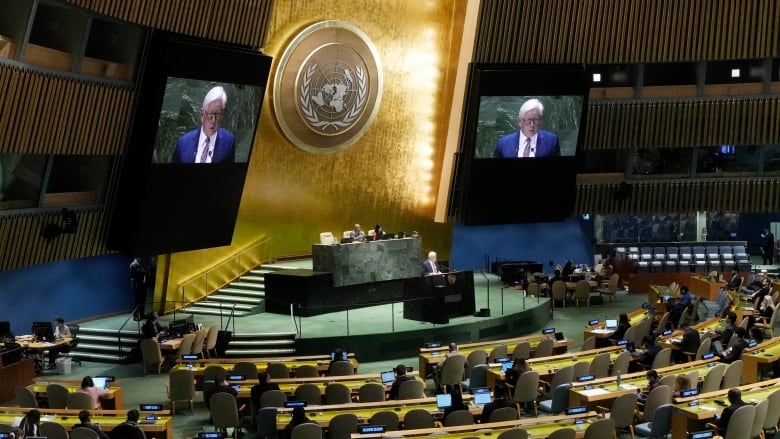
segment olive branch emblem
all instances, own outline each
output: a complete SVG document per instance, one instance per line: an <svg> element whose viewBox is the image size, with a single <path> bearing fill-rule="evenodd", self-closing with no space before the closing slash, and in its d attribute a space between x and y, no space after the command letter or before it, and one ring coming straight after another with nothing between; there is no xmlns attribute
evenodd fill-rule
<svg viewBox="0 0 780 439"><path fill-rule="evenodd" d="M321 120L311 104L310 93L310 87L312 78L317 71L317 64L312 64L307 70L302 81L300 89L300 108L303 113L305 118L311 126L319 128L324 131L332 127L335 131L349 126L356 120L362 111L367 99L367 95L366 74L362 68L358 66L355 71L358 81L357 98L354 104L341 119L331 121Z"/></svg>

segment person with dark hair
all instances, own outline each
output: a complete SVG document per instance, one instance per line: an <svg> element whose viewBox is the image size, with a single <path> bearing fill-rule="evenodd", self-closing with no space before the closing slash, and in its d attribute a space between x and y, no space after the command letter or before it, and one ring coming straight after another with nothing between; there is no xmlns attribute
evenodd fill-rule
<svg viewBox="0 0 780 439"><path fill-rule="evenodd" d="M214 382L214 386L204 391L204 401L207 407L210 408L210 399L214 394L222 392L230 394L237 398L238 393L235 388L231 387L227 382L224 376L220 374L216 376Z"/></svg>
<svg viewBox="0 0 780 439"><path fill-rule="evenodd" d="M38 436L41 415L40 411L36 409L32 409L23 417L19 424L19 428L23 433L25 437Z"/></svg>
<svg viewBox="0 0 780 439"><path fill-rule="evenodd" d="M250 398L253 404L256 409L260 408L261 406L260 402L262 394L270 390L280 390L278 384L269 382L270 377L267 372L262 372L257 375L258 380L258 384L254 385L251 389Z"/></svg>
<svg viewBox="0 0 780 439"><path fill-rule="evenodd" d="M515 386L519 376L526 372L530 371L530 368L525 358L521 357L518 357L514 359L512 367L508 369L505 373L505 383L513 388Z"/></svg>
<svg viewBox="0 0 780 439"><path fill-rule="evenodd" d="M129 272L131 288L133 289L136 308L134 310L133 315L134 321L140 321L145 314L145 308L147 296L147 289L150 284L149 279L149 273L139 257L135 257L129 266Z"/></svg>
<svg viewBox="0 0 780 439"><path fill-rule="evenodd" d="M151 312L148 316L146 321L142 327L142 331L144 338L157 338L159 335L164 333L167 329L159 320L158 314L155 312Z"/></svg>
<svg viewBox="0 0 780 439"><path fill-rule="evenodd" d="M691 295L687 286L682 286L681 285L680 290L681 295L680 300L686 307L690 305L691 305L692 299Z"/></svg>
<svg viewBox="0 0 780 439"><path fill-rule="evenodd" d="M285 428L283 436L279 439L290 439L292 435L292 430L297 426L304 423L314 423L306 416L304 407L295 407L292 411L292 417L290 421Z"/></svg>
<svg viewBox="0 0 780 439"><path fill-rule="evenodd" d="M681 349L673 351L673 358L676 363L682 363L687 361L687 357L684 353L688 352L690 353L694 353L698 351L701 342L699 332L690 326L687 322L683 322L680 327L683 331L682 340L671 342Z"/></svg>
<svg viewBox="0 0 780 439"><path fill-rule="evenodd" d="M646 378L648 381L648 386L644 389L642 393L646 396L648 394L654 389L660 385L660 381L659 376L657 370L651 369L646 372Z"/></svg>
<svg viewBox="0 0 780 439"><path fill-rule="evenodd" d="M775 245L774 240L774 236L770 229L767 226L762 234L763 240L761 246L761 250L763 258L763 265L773 265L774 249Z"/></svg>
<svg viewBox="0 0 780 439"><path fill-rule="evenodd" d="M737 388L733 388L728 391L728 399L730 404L728 407L724 408L716 425L718 430L718 435L724 436L726 432L731 417L737 409L745 404L741 397L741 391Z"/></svg>
<svg viewBox="0 0 780 439"><path fill-rule="evenodd" d="M727 314L726 319L726 327L721 331L715 331L720 333L720 339L723 344L728 344L728 343L736 328L737 315L732 311Z"/></svg>
<svg viewBox="0 0 780 439"><path fill-rule="evenodd" d="M668 305L669 317L668 321L671 322L675 328L681 320L681 318L686 308L686 306L679 297L678 299L671 299Z"/></svg>
<svg viewBox="0 0 780 439"><path fill-rule="evenodd" d="M394 370L396 378L391 387L388 398L391 400L395 400L398 399L398 394L400 387L403 382L410 381L414 381L415 378L406 374L407 368L402 364L398 364Z"/></svg>
<svg viewBox="0 0 780 439"><path fill-rule="evenodd" d="M374 240L374 241L383 239L384 234L384 230L382 225L380 224L376 224L374 230L373 238L372 236L369 240Z"/></svg>
<svg viewBox="0 0 780 439"><path fill-rule="evenodd" d="M725 288L727 290L734 291L741 287L742 282L742 278L740 277L739 272L737 266L733 266L731 270L731 276Z"/></svg>
<svg viewBox="0 0 780 439"><path fill-rule="evenodd" d="M564 281L568 282L571 281L570 276L574 273L575 269L574 263L572 260L568 260L564 266L561 272L561 275Z"/></svg>
<svg viewBox="0 0 780 439"><path fill-rule="evenodd" d="M625 333L631 326L630 321L626 313L621 313L619 316L618 327L614 332L609 338L613 340L623 340Z"/></svg>
<svg viewBox="0 0 780 439"><path fill-rule="evenodd" d="M463 402L461 385L456 384L451 387L451 405L444 410L442 418L442 423L444 424L448 415L453 412L459 410L468 410L468 406Z"/></svg>
<svg viewBox="0 0 780 439"><path fill-rule="evenodd" d="M661 346L656 343L654 338L650 336L644 336L642 342L642 347L643 349L641 353L634 353L633 357L637 359L641 370L651 368L655 358L661 350Z"/></svg>
<svg viewBox="0 0 780 439"><path fill-rule="evenodd" d="M516 410L516 404L510 397L509 390L507 386L501 383L497 383L493 391L494 401L484 405L481 415L480 420L482 424L489 422L490 416L496 410L506 407L510 407Z"/></svg>
<svg viewBox="0 0 780 439"><path fill-rule="evenodd" d="M755 341L757 343L762 343L764 340L763 333L761 329L757 327L751 327L749 331L750 339L751 341Z"/></svg>
<svg viewBox="0 0 780 439"><path fill-rule="evenodd" d="M125 425L134 428L136 433L135 436L131 436L129 437L142 438L146 438L145 432L139 427L139 421L140 415L139 411L135 409L132 409L127 412L127 417L125 421L119 426ZM116 429L112 431L112 436L115 436Z"/></svg>
<svg viewBox="0 0 780 439"><path fill-rule="evenodd" d="M753 302L753 307L757 309L763 299L763 298L770 294L772 290L772 285L768 277L763 277L760 282L760 286L750 297L750 301Z"/></svg>
<svg viewBox="0 0 780 439"><path fill-rule="evenodd" d="M93 404L93 408L98 409L102 406L101 405L98 399L108 396L109 392L105 389L99 389L95 387L94 382L90 376L85 376L82 380L80 388L76 392L86 393L91 397Z"/></svg>
<svg viewBox="0 0 780 439"><path fill-rule="evenodd" d="M737 360L739 360L744 350L747 346L747 342L744 338L746 333L745 329L741 327L737 327L734 333L739 337L737 342L729 348L724 350L718 354L723 361L730 364Z"/></svg>
<svg viewBox="0 0 780 439"><path fill-rule="evenodd" d="M70 329L65 323L64 317L56 317L54 320L54 335L55 339L61 339L72 336ZM49 359L48 369L52 370L56 368L56 360L59 355L67 349L67 346L58 346L48 348L48 361Z"/></svg>
<svg viewBox="0 0 780 439"><path fill-rule="evenodd" d="M87 428L91 430L95 431L100 439L110 439L108 435L100 428L99 424L95 423L96 424L91 423L91 416L88 410L81 410L78 415L79 417L80 423L74 425L72 428L74 430L77 428Z"/></svg>

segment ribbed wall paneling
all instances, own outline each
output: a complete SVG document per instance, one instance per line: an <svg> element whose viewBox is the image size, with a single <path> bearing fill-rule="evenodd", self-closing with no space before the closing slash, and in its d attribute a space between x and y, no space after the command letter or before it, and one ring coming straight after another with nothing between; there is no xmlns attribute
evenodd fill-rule
<svg viewBox="0 0 780 439"><path fill-rule="evenodd" d="M603 63L688 61L692 60L749 59L777 56L780 30L780 3L775 0L593 0L482 0L474 57L475 62L498 63Z"/></svg>
<svg viewBox="0 0 780 439"><path fill-rule="evenodd" d="M274 0L94 0L64 0L74 5L121 20L141 25L197 37L260 48L265 46Z"/></svg>
<svg viewBox="0 0 780 439"><path fill-rule="evenodd" d="M628 149L638 147L666 147L670 148L728 144L780 144L780 130L777 123L780 112L780 97L761 97L757 98L722 98L718 99L656 102L651 101L591 102L588 107L586 135L584 146L585 150L610 149Z"/></svg>
<svg viewBox="0 0 780 439"><path fill-rule="evenodd" d="M75 234L63 234L49 241L44 240L43 231L47 223L60 224L60 211L56 209L43 212L8 214L0 216L0 271L10 270L31 265L47 263L60 260L88 257L107 253L103 243L105 234L104 213L102 208L76 210L79 225Z"/></svg>
<svg viewBox="0 0 780 439"><path fill-rule="evenodd" d="M132 87L107 84L49 75L8 65L0 65L0 84L3 90L0 106L0 152L29 153L118 155L123 153L125 139L128 132L133 93Z"/></svg>
<svg viewBox="0 0 780 439"><path fill-rule="evenodd" d="M624 200L618 200L615 195L620 183L577 183L577 197L573 214L577 215L585 213L596 214L643 214L665 212L730 211L749 213L768 213L780 210L780 181L768 178L753 179L673 181L664 180L650 181L635 181L629 182L632 188L631 196Z"/></svg>

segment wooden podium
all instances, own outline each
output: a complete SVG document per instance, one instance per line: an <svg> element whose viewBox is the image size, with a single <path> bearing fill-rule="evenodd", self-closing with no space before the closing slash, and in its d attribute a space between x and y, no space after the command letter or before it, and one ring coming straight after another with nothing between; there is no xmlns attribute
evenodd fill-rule
<svg viewBox="0 0 780 439"><path fill-rule="evenodd" d="M448 323L450 318L467 315L472 315L475 311L475 303L473 271L454 271L454 272L431 275L406 280L404 301L404 318L414 320L442 324Z"/></svg>

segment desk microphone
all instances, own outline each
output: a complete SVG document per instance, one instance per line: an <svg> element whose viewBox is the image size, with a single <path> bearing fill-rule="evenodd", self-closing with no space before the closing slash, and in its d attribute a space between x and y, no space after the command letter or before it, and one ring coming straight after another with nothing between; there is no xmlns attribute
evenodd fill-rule
<svg viewBox="0 0 780 439"><path fill-rule="evenodd" d="M439 268L439 271L442 272L445 270L448 271L450 271L450 268L447 266L443 264L438 264Z"/></svg>

